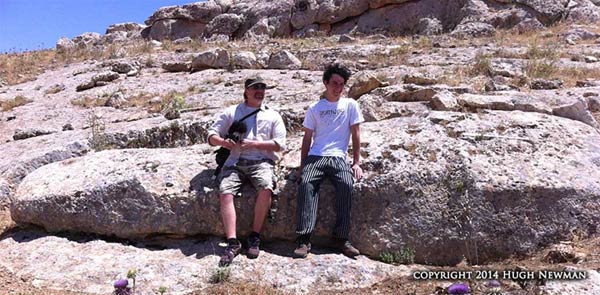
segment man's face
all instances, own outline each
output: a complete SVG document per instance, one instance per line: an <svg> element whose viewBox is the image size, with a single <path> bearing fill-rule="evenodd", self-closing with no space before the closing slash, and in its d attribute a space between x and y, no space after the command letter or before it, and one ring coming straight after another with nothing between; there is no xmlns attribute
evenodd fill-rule
<svg viewBox="0 0 600 295"><path fill-rule="evenodd" d="M326 88L326 92L328 95L328 97L335 98L340 98L343 91L344 90L345 82L343 77L337 74L333 74L329 80L330 81L324 81L324 84Z"/></svg>
<svg viewBox="0 0 600 295"><path fill-rule="evenodd" d="M246 94L248 101L248 103L254 105L259 104L259 106L262 102L265 96L265 92L266 86L265 84L259 83L260 84L255 84L247 88L246 89Z"/></svg>

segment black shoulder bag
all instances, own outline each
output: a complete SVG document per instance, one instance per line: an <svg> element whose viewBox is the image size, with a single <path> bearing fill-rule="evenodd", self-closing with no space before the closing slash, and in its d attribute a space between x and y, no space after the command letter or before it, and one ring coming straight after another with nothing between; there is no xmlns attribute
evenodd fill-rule
<svg viewBox="0 0 600 295"><path fill-rule="evenodd" d="M226 136L225 139L231 139L237 143L241 140L247 131L247 126L243 121L248 118L260 111L260 108L238 120L235 120L230 127ZM218 176L224 164L228 158L230 154L230 150L224 147L221 147L215 151L215 160L218 165L214 173L215 176Z"/></svg>

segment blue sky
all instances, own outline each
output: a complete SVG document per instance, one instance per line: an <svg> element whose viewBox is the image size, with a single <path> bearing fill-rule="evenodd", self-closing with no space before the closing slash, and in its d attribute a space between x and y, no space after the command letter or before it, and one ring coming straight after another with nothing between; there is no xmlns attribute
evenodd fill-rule
<svg viewBox="0 0 600 295"><path fill-rule="evenodd" d="M48 48L54 48L57 40L61 37L67 37L72 38L85 32L96 32L104 35L106 29L110 24L126 22L133 22L142 23L155 11L162 6L178 5L197 2L193 0L0 0L0 53Z"/></svg>

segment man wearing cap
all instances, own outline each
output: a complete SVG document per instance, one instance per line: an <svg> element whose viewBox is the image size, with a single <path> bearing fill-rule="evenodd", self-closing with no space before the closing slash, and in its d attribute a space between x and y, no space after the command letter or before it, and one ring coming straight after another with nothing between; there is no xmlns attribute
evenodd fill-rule
<svg viewBox="0 0 600 295"><path fill-rule="evenodd" d="M243 182L250 182L257 191L252 230L248 238L248 258L257 258L259 254L260 233L271 204L271 199L276 183L274 169L275 161L279 160L276 153L285 149L286 141L286 129L281 116L275 111L266 108L263 102L267 85L261 77L254 77L245 80L244 103L229 107L217 117L215 122L208 131L208 141L210 145L221 146L231 151L218 178L220 179L219 191L221 215L228 244L220 260L220 266L229 265L241 250L241 244L236 235L236 214L234 204L234 196L239 196ZM241 140L237 142L226 137L232 124L246 117L242 122L246 125L246 133L241 136Z"/></svg>

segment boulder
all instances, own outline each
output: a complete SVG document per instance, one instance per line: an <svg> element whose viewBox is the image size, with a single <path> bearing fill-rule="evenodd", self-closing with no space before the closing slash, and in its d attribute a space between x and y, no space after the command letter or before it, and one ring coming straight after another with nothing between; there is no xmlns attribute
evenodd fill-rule
<svg viewBox="0 0 600 295"><path fill-rule="evenodd" d="M430 105L433 110L440 111L456 111L459 107L458 102L455 96L451 92L447 91L443 91L433 96L430 102Z"/></svg>
<svg viewBox="0 0 600 295"><path fill-rule="evenodd" d="M33 137L51 134L57 132L56 130L48 130L44 129L30 128L31 129L20 130L22 129L17 129L14 134L13 137L14 140L21 140Z"/></svg>
<svg viewBox="0 0 600 295"><path fill-rule="evenodd" d="M163 62L161 66L165 71L170 72L189 72L191 69L191 62L187 61L170 61L168 62Z"/></svg>
<svg viewBox="0 0 600 295"><path fill-rule="evenodd" d="M101 38L100 34L93 32L88 32L77 36L72 39L72 40L76 47L83 49L89 48L99 43L101 39Z"/></svg>
<svg viewBox="0 0 600 295"><path fill-rule="evenodd" d="M590 112L588 107L587 100L583 98L580 98L573 102L555 107L554 107L552 111L554 115L563 117L582 122L586 124L595 128L600 128L599 123L595 120L593 115Z"/></svg>
<svg viewBox="0 0 600 295"><path fill-rule="evenodd" d="M459 105L469 109L484 109L493 110L514 111L516 110L526 112L532 112L548 114L552 114L553 111L551 106L541 100L523 93L516 92L504 92L497 95L489 95L467 94L460 95L457 99Z"/></svg>
<svg viewBox="0 0 600 295"><path fill-rule="evenodd" d="M241 51L233 54L232 61L232 63L235 68L248 69L258 69L262 67L254 53L249 51Z"/></svg>
<svg viewBox="0 0 600 295"><path fill-rule="evenodd" d="M77 45L71 40L69 38L63 37L59 39L56 44L56 48L57 52L62 53L64 53L74 49Z"/></svg>
<svg viewBox="0 0 600 295"><path fill-rule="evenodd" d="M104 35L101 39L101 43L106 44L111 44L115 43L124 42L128 40L128 37L127 32L121 31L116 31L116 32Z"/></svg>
<svg viewBox="0 0 600 295"><path fill-rule="evenodd" d="M123 32L128 33L135 32L139 32L145 28L147 27L145 25L132 22L127 22L125 23L119 23L110 25L106 30L105 34L109 34L117 32Z"/></svg>
<svg viewBox="0 0 600 295"><path fill-rule="evenodd" d="M209 36L214 35L221 35L232 36L239 28L244 21L244 17L236 14L225 13L217 16L211 20L208 24L206 28L206 32Z"/></svg>
<svg viewBox="0 0 600 295"><path fill-rule="evenodd" d="M479 22L466 22L458 25L451 33L451 35L457 38L485 37L493 36L495 34L495 30L493 26L487 23Z"/></svg>
<svg viewBox="0 0 600 295"><path fill-rule="evenodd" d="M141 65L136 61L121 61L113 64L111 69L115 72L121 74L125 74L130 75L136 73L141 69Z"/></svg>
<svg viewBox="0 0 600 295"><path fill-rule="evenodd" d="M348 96L352 98L357 99L362 95L371 91L383 85L383 83L376 77L372 74L364 72L360 72L355 76L354 83L350 87L348 91Z"/></svg>
<svg viewBox="0 0 600 295"><path fill-rule="evenodd" d="M541 79L535 79L531 81L530 86L531 89L541 90L542 89L558 89L562 87L563 83L564 82L558 79L551 80Z"/></svg>
<svg viewBox="0 0 600 295"><path fill-rule="evenodd" d="M269 58L268 65L267 67L270 69L300 69L303 63L295 56L287 50L281 50L271 54Z"/></svg>
<svg viewBox="0 0 600 295"><path fill-rule="evenodd" d="M205 33L206 24L204 23L191 21L186 19L162 19L155 22L152 26L148 27L147 38L155 40L174 40L187 37L196 38L202 37Z"/></svg>
<svg viewBox="0 0 600 295"><path fill-rule="evenodd" d="M227 68L230 64L230 55L228 51L224 49L218 48L203 52L197 55L193 60L191 66L192 71L197 71L212 68Z"/></svg>
<svg viewBox="0 0 600 295"><path fill-rule="evenodd" d="M534 18L528 18L518 23L516 27L517 32L520 34L524 34L542 30L546 27L538 20Z"/></svg>
<svg viewBox="0 0 600 295"><path fill-rule="evenodd" d="M192 22L207 24L214 18L224 12L223 11L222 7L213 1L207 1L205 2L199 2L178 6L171 6L163 7L154 12L145 22L146 25L151 26L162 20L169 19L183 19Z"/></svg>
<svg viewBox="0 0 600 295"><path fill-rule="evenodd" d="M515 4L524 6L535 11L540 14L541 20L547 24L549 24L559 20L568 13L567 4L570 0L507 0L497 0L497 2L509 4L513 5Z"/></svg>
<svg viewBox="0 0 600 295"><path fill-rule="evenodd" d="M98 84L98 82L110 82L115 80L119 78L120 77L119 73L112 71L105 71L92 76L91 81L96 82L94 83Z"/></svg>
<svg viewBox="0 0 600 295"><path fill-rule="evenodd" d="M365 179L354 186L351 239L364 254L375 256L389 251L414 250L416 263L453 265L463 260L482 262L524 253L572 236L575 229L580 235L597 233L599 221L600 188L598 184L600 151L597 146L600 137L594 129L582 124L569 124L570 120L541 113L489 111L485 113L434 112L367 123L362 127ZM203 143L187 148L165 149L109 150L44 166L32 172L20 183L11 206L11 217L19 223L37 224L50 231L80 231L127 238L135 238L162 233L184 235L206 234L222 235L218 198L211 178L214 167L212 149ZM264 231L266 239L295 239L296 183L281 177L277 215ZM318 223L314 233L316 240L328 237L335 221L333 187L325 183L321 189ZM247 234L253 214L238 214L238 234ZM239 212L252 212L254 197L235 199ZM560 173L547 173L560 167ZM283 169L281 176L293 171ZM243 195L254 194L249 188Z"/></svg>

